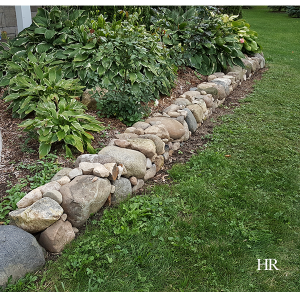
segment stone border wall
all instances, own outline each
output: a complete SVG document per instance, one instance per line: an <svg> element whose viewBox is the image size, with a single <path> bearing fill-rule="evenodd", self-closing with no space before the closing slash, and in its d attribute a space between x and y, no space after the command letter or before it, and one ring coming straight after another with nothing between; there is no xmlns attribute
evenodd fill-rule
<svg viewBox="0 0 300 300"><path fill-rule="evenodd" d="M16 14L15 10L15 6L0 6L0 37L2 31L6 31L7 32L7 36L12 39L16 37L18 33L17 24ZM31 18L32 18L36 15L38 6L31 6Z"/></svg>
<svg viewBox="0 0 300 300"><path fill-rule="evenodd" d="M129 197L142 187L146 181L155 175L169 158L170 151L178 150L182 142L187 141L190 137L205 120L210 117L217 107L223 103L228 95L245 80L259 69L265 66L264 54L257 54L253 57L242 59L247 69L236 66L228 68L226 74L219 72L213 74L208 77L208 82L204 82L184 93L160 113L156 113L142 122L137 122L120 134L116 134L109 144L97 154L84 154L79 156L75 163L75 168L64 168L55 175L50 182L33 190L26 195L17 203L18 209L9 213L9 217L14 228L34 234L38 232L37 238L40 245L50 252L59 253L74 239L79 227L85 223L91 214L96 213L105 203L109 205L120 202ZM1 249L0 251L0 286L1 284ZM5 227L13 227L9 225L0 227L0 231Z"/></svg>

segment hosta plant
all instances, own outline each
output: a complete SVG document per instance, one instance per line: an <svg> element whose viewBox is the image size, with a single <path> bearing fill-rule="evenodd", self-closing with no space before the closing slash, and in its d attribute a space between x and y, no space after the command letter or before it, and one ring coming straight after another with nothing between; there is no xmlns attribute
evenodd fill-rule
<svg viewBox="0 0 300 300"><path fill-rule="evenodd" d="M65 99L61 99L57 103L49 101L43 101L39 103L36 109L36 117L33 119L29 119L21 123L19 126L24 128L25 131L37 130L39 137L40 146L39 147L39 155L41 159L50 152L52 144L60 141L64 142L64 144L67 156L72 156L72 152L70 146L74 147L79 151L83 153L85 149L90 153L95 153L95 151L91 144L91 140L94 139L90 132L97 132L102 131L105 127L93 117L84 113L84 105L74 99L67 101Z"/></svg>
<svg viewBox="0 0 300 300"><path fill-rule="evenodd" d="M11 101L10 109L12 107L13 117L23 118L31 112L35 110L40 100L41 101L54 101L57 103L62 99L67 99L81 96L84 86L79 86L79 79L63 79L63 74L61 68L55 67L46 67L46 58L51 59L44 52L38 60L31 52L28 52L28 60L25 58L20 58L14 62L9 62L9 68L5 77L9 79L9 95L4 98L5 101Z"/></svg>

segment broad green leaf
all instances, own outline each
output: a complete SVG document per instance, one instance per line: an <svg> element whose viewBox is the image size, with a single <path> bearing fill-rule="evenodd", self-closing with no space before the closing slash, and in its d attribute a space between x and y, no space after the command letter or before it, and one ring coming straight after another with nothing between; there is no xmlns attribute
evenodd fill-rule
<svg viewBox="0 0 300 300"><path fill-rule="evenodd" d="M34 69L35 73L40 80L43 80L43 74L44 74L42 70L36 65L35 64Z"/></svg>
<svg viewBox="0 0 300 300"><path fill-rule="evenodd" d="M90 43L86 44L86 45L81 48L83 49L94 49L95 48L95 44L93 43Z"/></svg>
<svg viewBox="0 0 300 300"><path fill-rule="evenodd" d="M137 74L135 73L129 73L129 77L132 84L136 81L137 77Z"/></svg>
<svg viewBox="0 0 300 300"><path fill-rule="evenodd" d="M36 51L39 53L43 53L47 51L51 48L53 48L53 45L45 43L41 43L36 46Z"/></svg>
<svg viewBox="0 0 300 300"><path fill-rule="evenodd" d="M45 33L45 38L48 40L52 39L56 33L56 31L54 30L46 30Z"/></svg>
<svg viewBox="0 0 300 300"><path fill-rule="evenodd" d="M84 12L84 10L79 10L77 9L75 10L70 14L69 19L71 21L73 21L80 17Z"/></svg>
<svg viewBox="0 0 300 300"><path fill-rule="evenodd" d="M73 156L73 155L69 147L65 144L66 156L70 158L74 157Z"/></svg>
<svg viewBox="0 0 300 300"><path fill-rule="evenodd" d="M84 131L84 130L80 124L78 122L74 121L73 120L72 125L73 127L80 131Z"/></svg>
<svg viewBox="0 0 300 300"><path fill-rule="evenodd" d="M34 33L39 34L46 34L44 33L48 30L46 28L42 27L38 27L37 29L36 27Z"/></svg>
<svg viewBox="0 0 300 300"><path fill-rule="evenodd" d="M80 53L75 56L73 61L75 62L78 61L83 61L87 59L88 58L88 54L82 54Z"/></svg>
<svg viewBox="0 0 300 300"><path fill-rule="evenodd" d="M90 143L87 142L86 144L87 146L87 150L90 154L94 154L97 152L95 150Z"/></svg>
<svg viewBox="0 0 300 300"><path fill-rule="evenodd" d="M13 41L13 45L17 47L21 46L25 44L29 41L29 38L27 37L23 37L25 38L16 38L14 42Z"/></svg>
<svg viewBox="0 0 300 300"><path fill-rule="evenodd" d="M3 87L8 85L10 81L10 79L6 77L3 77L0 81L0 87Z"/></svg>
<svg viewBox="0 0 300 300"><path fill-rule="evenodd" d="M64 131L58 131L57 134L58 139L60 142L63 138L64 140L64 138L66 134Z"/></svg>
<svg viewBox="0 0 300 300"><path fill-rule="evenodd" d="M56 83L56 68L53 68L49 69L49 79L50 83Z"/></svg>
<svg viewBox="0 0 300 300"><path fill-rule="evenodd" d="M37 58L33 55L31 51L28 51L28 57L31 62L36 63L37 63Z"/></svg>
<svg viewBox="0 0 300 300"><path fill-rule="evenodd" d="M10 94L4 98L5 101L9 101L17 99L21 96L20 95L19 93L13 93L11 94Z"/></svg>
<svg viewBox="0 0 300 300"><path fill-rule="evenodd" d="M60 128L62 128L66 134L68 133L69 129L70 129L68 125L63 125L65 126L60 125Z"/></svg>
<svg viewBox="0 0 300 300"><path fill-rule="evenodd" d="M39 148L39 157L40 159L47 155L50 151L51 148L51 144L43 142L41 142Z"/></svg>
<svg viewBox="0 0 300 300"><path fill-rule="evenodd" d="M81 124L82 128L86 129L86 130L98 132L102 130L103 130L103 126L98 125L94 124L82 124L82 126Z"/></svg>

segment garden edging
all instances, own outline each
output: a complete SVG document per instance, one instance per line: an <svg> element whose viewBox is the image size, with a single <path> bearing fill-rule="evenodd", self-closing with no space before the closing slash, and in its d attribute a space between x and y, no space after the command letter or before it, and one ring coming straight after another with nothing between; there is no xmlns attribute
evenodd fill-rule
<svg viewBox="0 0 300 300"><path fill-rule="evenodd" d="M5 234L12 231L12 224L17 231L24 230L30 233L40 233L37 237L41 246L50 252L61 252L65 246L74 239L79 227L83 225L92 213L96 213L107 201L109 205L120 202L130 196L143 186L145 181L155 176L169 157L170 151L179 150L181 142L187 141L190 137L205 120L210 117L217 107L222 104L234 89L259 69L265 66L264 54L256 54L255 56L242 59L246 69L236 66L228 68L226 74L219 72L213 74L208 77L208 82L202 83L186 92L160 113L156 113L144 121L136 123L126 129L124 133L116 134L109 144L97 154L83 154L77 158L74 169L64 168L55 175L50 182L31 191L17 203L18 209L9 213L10 225L0 225L0 230ZM6 268L7 261L13 261L12 257L16 252L12 251L3 255L0 247L0 286L4 286L11 275L14 281L20 277L20 269ZM25 275L29 270L23 267L24 271L21 275ZM1 242L5 243L10 240L4 238Z"/></svg>

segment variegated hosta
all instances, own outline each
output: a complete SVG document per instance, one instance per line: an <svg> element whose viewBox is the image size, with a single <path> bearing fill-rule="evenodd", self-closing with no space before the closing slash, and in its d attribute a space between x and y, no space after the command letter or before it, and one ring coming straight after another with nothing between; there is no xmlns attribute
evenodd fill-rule
<svg viewBox="0 0 300 300"><path fill-rule="evenodd" d="M41 101L37 106L35 110L37 116L33 119L29 119L18 125L25 128L25 131L37 130L39 137L40 146L39 147L39 155L41 159L50 152L52 143L64 141L66 153L69 156L73 156L69 145L74 147L79 151L83 153L85 149L90 153L95 153L95 151L91 144L91 140L95 138L88 132L99 132L106 128L98 121L94 117L84 114L84 105L74 99L68 101L62 98L57 104L51 101Z"/></svg>

